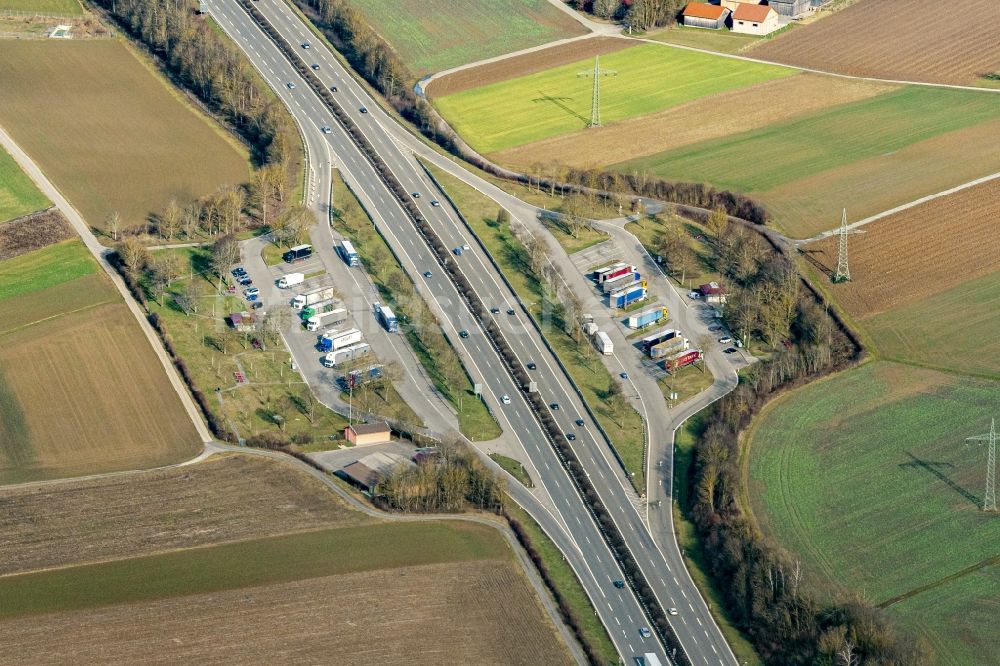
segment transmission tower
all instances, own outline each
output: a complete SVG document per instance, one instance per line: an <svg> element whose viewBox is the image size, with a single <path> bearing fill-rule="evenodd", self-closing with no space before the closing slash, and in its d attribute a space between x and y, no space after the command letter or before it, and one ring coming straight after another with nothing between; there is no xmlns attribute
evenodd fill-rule
<svg viewBox="0 0 1000 666"><path fill-rule="evenodd" d="M991 419L991 430L988 434L967 438L967 441L984 442L988 442L987 471L983 510L997 512L996 499L996 434L995 419Z"/></svg>
<svg viewBox="0 0 1000 666"><path fill-rule="evenodd" d="M833 279L834 283L846 282L851 280L848 261L848 234L846 208L844 208L842 216L842 221L839 233L838 262L837 269Z"/></svg>
<svg viewBox="0 0 1000 666"><path fill-rule="evenodd" d="M599 65L599 56L595 56L595 63L593 71L583 71L578 73L577 76L593 76L592 102L591 117L587 127L599 127L603 124L601 123L600 104L600 78L603 76L613 76L617 75L617 71L611 70L602 70Z"/></svg>

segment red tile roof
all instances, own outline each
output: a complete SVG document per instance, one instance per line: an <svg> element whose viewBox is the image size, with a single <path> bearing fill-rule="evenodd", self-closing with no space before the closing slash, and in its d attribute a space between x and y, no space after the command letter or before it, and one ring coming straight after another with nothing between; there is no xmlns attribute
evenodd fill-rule
<svg viewBox="0 0 1000 666"><path fill-rule="evenodd" d="M685 8L683 14L684 17L700 18L714 20L720 19L728 10L720 5L711 5L703 3L691 2Z"/></svg>
<svg viewBox="0 0 1000 666"><path fill-rule="evenodd" d="M748 2L741 2L733 13L733 19L761 23L767 19L769 13L773 11L771 7L766 5L752 4Z"/></svg>

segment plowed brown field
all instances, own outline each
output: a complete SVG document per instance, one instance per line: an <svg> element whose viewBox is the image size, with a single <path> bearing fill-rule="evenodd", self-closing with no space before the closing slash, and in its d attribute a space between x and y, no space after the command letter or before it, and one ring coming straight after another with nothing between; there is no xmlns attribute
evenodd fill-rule
<svg viewBox="0 0 1000 666"><path fill-rule="evenodd" d="M596 56L629 48L638 43L628 39L608 37L596 37L572 42L509 58L480 66L462 70L435 80L428 86L427 91L431 98L441 97L490 84L516 78Z"/></svg>
<svg viewBox="0 0 1000 666"><path fill-rule="evenodd" d="M513 563L493 559L368 571L83 611L22 618L0 623L4 637L4 659L10 663L53 664L78 663L165 664L192 663L234 664L267 663L368 665L373 664L474 664L485 665L534 664L565 665L573 663L524 577Z"/></svg>
<svg viewBox="0 0 1000 666"><path fill-rule="evenodd" d="M340 527L360 524L369 520L364 514L349 509L334 495L308 475L278 462L243 456L232 456L180 468L50 485L0 489L0 533L5 534L0 546L0 575L38 569L135 556L170 550L322 527Z"/></svg>
<svg viewBox="0 0 1000 666"><path fill-rule="evenodd" d="M1000 270L1000 237L997 233L997 221L1000 217L1000 178L926 203L864 226L865 233L850 235L849 252L852 281L833 287L834 296L852 316L864 318L908 304L993 272ZM833 236L805 247L809 255L828 271L835 270L837 262L837 238Z"/></svg>
<svg viewBox="0 0 1000 666"><path fill-rule="evenodd" d="M996 0L968 0L958 5L947 5L934 0L864 0L833 15L792 31L753 49L753 57L782 63L857 76L956 84L970 84L986 74L1000 70L1000 17Z"/></svg>

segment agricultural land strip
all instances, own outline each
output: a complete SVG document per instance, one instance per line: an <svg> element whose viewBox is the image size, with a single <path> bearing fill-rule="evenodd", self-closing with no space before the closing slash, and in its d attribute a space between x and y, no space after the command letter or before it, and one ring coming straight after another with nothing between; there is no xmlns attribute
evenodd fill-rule
<svg viewBox="0 0 1000 666"><path fill-rule="evenodd" d="M0 263L0 304L10 298L29 295L35 292L69 282L81 277L98 272L99 267L84 245L77 240L70 240L46 248L27 253ZM4 313L0 313L0 331L5 328ZM15 316L19 313L11 312Z"/></svg>
<svg viewBox="0 0 1000 666"><path fill-rule="evenodd" d="M768 208L778 225L793 237L806 237L835 226L839 210L846 204L855 220L996 171L1000 145L1000 105L992 94L944 89L909 87L837 107L777 125L700 143L619 164L616 168L627 173L646 171L668 179L701 181L751 194Z"/></svg>
<svg viewBox="0 0 1000 666"><path fill-rule="evenodd" d="M57 209L49 208L8 222L0 226L0 262L14 258L59 242L71 239L75 236L67 221ZM3 275L3 268L0 264L0 275Z"/></svg>
<svg viewBox="0 0 1000 666"><path fill-rule="evenodd" d="M789 32L754 49L752 56L787 64L856 76L950 84L974 84L986 74L1000 70L1000 17L994 0L972 0L946 10L936 0L910 0L905 3L863 0L828 17Z"/></svg>
<svg viewBox="0 0 1000 666"><path fill-rule="evenodd" d="M0 0L0 11L6 10L16 12L37 13L43 15L70 16L81 16L83 12L79 0Z"/></svg>
<svg viewBox="0 0 1000 666"><path fill-rule="evenodd" d="M351 3L358 8L412 71L419 76L474 61L528 48L559 39L587 34L581 24L546 0L494 0L487 2L471 0L355 0Z"/></svg>
<svg viewBox="0 0 1000 666"><path fill-rule="evenodd" d="M589 128L502 151L491 156L500 163L525 168L554 161L577 168L593 168L659 153L687 145L771 126L809 115L830 107L869 98L893 89L891 85L829 77L813 74L803 74L764 82L751 87L731 90L685 103L656 113L623 121L599 128ZM774 105L775 98L785 100L781 105Z"/></svg>
<svg viewBox="0 0 1000 666"><path fill-rule="evenodd" d="M350 509L334 494L299 469L260 457L229 455L195 465L134 474L52 484L0 488L0 502L5 508L0 523L5 539L0 546L0 575L145 555L153 553L325 527L352 526L372 522L366 515Z"/></svg>
<svg viewBox="0 0 1000 666"><path fill-rule="evenodd" d="M922 622L918 603L923 596L960 596L963 604L982 608L996 589L979 589L957 574L967 569L974 578L985 574L974 566L999 555L1000 524L993 515L982 511L985 450L964 445L964 438L985 431L994 412L999 386L995 381L959 377L931 370L888 362L875 362L801 388L772 403L757 422L750 435L748 499L763 530L800 557L807 577L835 594L844 589L862 590L876 603L919 591L911 600L891 605L891 612L909 627ZM977 625L948 610L948 625L933 638L939 655L946 664L945 655L964 641L981 645L997 641L989 625ZM984 663L980 658L956 663Z"/></svg>
<svg viewBox="0 0 1000 666"><path fill-rule="evenodd" d="M634 43L624 39L600 36L552 46L529 53L517 55L492 62L467 68L435 78L432 85L427 85L427 92L432 98L443 97L486 85L498 83L541 72L560 66L579 62L584 59L616 52L631 47Z"/></svg>
<svg viewBox="0 0 1000 666"><path fill-rule="evenodd" d="M444 116L471 146L485 154L580 130L591 118L592 78L579 75L593 70L593 61L588 59L511 80L495 83L436 99L436 104ZM642 44L606 55L601 61L601 67L617 72L616 76L602 76L602 121L609 123L652 113L695 99L772 79L797 75L795 70L757 63L727 59L687 50L665 48L658 44Z"/></svg>
<svg viewBox="0 0 1000 666"><path fill-rule="evenodd" d="M13 219L44 208L50 205L48 201L23 172L15 161L7 152L0 148L0 223Z"/></svg>
<svg viewBox="0 0 1000 666"><path fill-rule="evenodd" d="M152 65L134 54L122 41L116 40L0 41L0 122L44 170L93 227L100 227L111 212L120 212L123 227L144 225L150 212L161 210L173 197L182 203L212 192L222 185L246 182L249 170L247 153L163 81Z"/></svg>

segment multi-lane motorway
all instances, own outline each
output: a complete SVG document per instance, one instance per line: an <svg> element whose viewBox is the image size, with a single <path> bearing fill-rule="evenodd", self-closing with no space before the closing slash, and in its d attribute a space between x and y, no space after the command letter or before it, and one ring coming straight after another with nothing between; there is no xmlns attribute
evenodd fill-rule
<svg viewBox="0 0 1000 666"><path fill-rule="evenodd" d="M579 576L621 654L628 660L649 651L667 657L657 637L642 638L639 629L650 625L630 588L616 589L612 582L625 578L515 383L398 202L368 161L293 67L235 0L209 0L209 12L244 51L294 115L305 138L310 162L309 204L320 205L329 198L329 166L337 167L367 210L438 317L507 434L519 441L537 472L546 503L525 499L526 506L561 548ZM677 548L660 550L645 522L646 507L629 485L606 440L595 430L583 405L515 297L487 259L476 248L458 258L459 265L486 307L498 307L497 322L522 365L537 364L532 374L545 401L561 406L552 413L564 431L576 433L575 449L601 499L619 527L642 572L663 607L679 609L670 621L691 661L698 664L730 664L736 661L683 567ZM280 0L262 0L254 4L292 45L311 44L299 54L327 86L338 86L335 95L406 189L421 196L414 201L446 246L478 245L415 159L411 138L372 98L291 9ZM519 503L525 493L512 487ZM463 329L472 333L464 339L457 334ZM586 422L582 428L573 423L580 417ZM510 396L510 404L503 404L503 395Z"/></svg>

